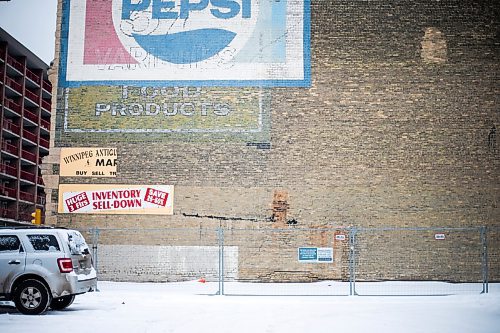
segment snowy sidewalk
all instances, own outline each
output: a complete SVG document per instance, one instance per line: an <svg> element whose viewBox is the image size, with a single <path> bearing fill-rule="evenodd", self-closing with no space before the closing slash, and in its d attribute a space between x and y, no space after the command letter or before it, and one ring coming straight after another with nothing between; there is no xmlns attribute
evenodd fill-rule
<svg viewBox="0 0 500 333"><path fill-rule="evenodd" d="M217 283L202 283L194 281L179 283L127 283L99 282L100 291L77 296L73 305L64 311L49 311L43 316L25 316L18 313L15 309L0 302L0 333L41 332L63 332L67 330L73 333L83 332L92 333L136 332L271 333L276 332L293 333L372 332L397 333L404 332L497 333L500 326L500 284L490 284L490 293L481 295L477 294L442 296L217 296L212 293L217 290ZM255 283L241 284L240 289L258 293L263 286Z"/></svg>

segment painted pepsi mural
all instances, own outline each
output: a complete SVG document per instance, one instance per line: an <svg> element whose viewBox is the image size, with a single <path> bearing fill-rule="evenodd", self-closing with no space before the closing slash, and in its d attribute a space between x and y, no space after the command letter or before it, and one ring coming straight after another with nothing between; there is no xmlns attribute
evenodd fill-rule
<svg viewBox="0 0 500 333"><path fill-rule="evenodd" d="M62 0L62 9L59 78L59 116L63 118L56 137L57 144L98 141L113 133L113 139L128 141L132 139L142 140L235 141L268 146L270 141L270 122L271 88L276 87L310 87L310 26L309 0Z"/></svg>
<svg viewBox="0 0 500 333"><path fill-rule="evenodd" d="M283 87L291 86L307 88L310 84L310 26L309 0L65 0L63 4L63 20L61 44L61 63L59 77L59 87L74 87L94 85L176 86Z"/></svg>

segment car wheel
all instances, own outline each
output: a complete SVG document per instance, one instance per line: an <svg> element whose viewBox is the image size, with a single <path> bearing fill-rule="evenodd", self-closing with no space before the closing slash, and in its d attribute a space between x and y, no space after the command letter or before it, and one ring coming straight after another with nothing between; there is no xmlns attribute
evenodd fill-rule
<svg viewBox="0 0 500 333"><path fill-rule="evenodd" d="M26 280L19 285L16 289L14 296L14 301L15 305L19 312L30 315L34 315L42 313L46 310L51 300L51 296L46 286L41 282L37 280Z"/></svg>
<svg viewBox="0 0 500 333"><path fill-rule="evenodd" d="M50 304L50 307L54 310L61 310L71 305L73 302L75 298L75 296L73 295L68 295L66 296L59 297L57 298L53 298Z"/></svg>

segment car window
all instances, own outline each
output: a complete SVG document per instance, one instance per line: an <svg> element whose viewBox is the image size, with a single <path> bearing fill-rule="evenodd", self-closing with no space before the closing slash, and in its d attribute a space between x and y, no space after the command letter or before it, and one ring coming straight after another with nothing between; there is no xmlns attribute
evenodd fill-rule
<svg viewBox="0 0 500 333"><path fill-rule="evenodd" d="M85 241L84 237L82 236L80 232L76 231L68 231L68 243L71 253L75 255L80 254L89 254L89 250L88 246Z"/></svg>
<svg viewBox="0 0 500 333"><path fill-rule="evenodd" d="M29 235L27 236L35 251L46 251L51 252L60 251L60 248L56 238L54 235L39 235L33 234L35 235Z"/></svg>
<svg viewBox="0 0 500 333"><path fill-rule="evenodd" d="M0 238L0 252L7 252L20 251L21 246L20 241L18 237L14 235L1 235Z"/></svg>

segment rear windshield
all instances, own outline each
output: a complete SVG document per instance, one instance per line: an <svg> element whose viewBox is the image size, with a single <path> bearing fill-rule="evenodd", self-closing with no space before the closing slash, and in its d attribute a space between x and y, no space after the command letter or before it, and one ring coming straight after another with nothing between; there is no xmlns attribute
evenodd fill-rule
<svg viewBox="0 0 500 333"><path fill-rule="evenodd" d="M88 246L80 232L76 231L68 231L68 242L71 253L75 255L82 254L90 254Z"/></svg>
<svg viewBox="0 0 500 333"><path fill-rule="evenodd" d="M57 240L55 236L53 235L48 235L32 234L34 235L29 235L27 236L35 251L47 251L49 252L60 251L60 248Z"/></svg>

